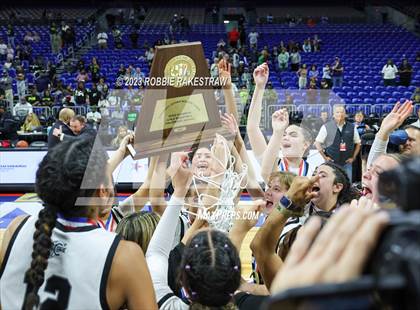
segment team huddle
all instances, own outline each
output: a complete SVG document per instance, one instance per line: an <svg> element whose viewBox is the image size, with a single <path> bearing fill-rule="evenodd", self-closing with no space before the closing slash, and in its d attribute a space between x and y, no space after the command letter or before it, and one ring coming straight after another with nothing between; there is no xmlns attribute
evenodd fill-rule
<svg viewBox="0 0 420 310"><path fill-rule="evenodd" d="M9 226L5 233L0 253L0 309L121 309L257 309L270 303L271 296L294 288L323 283L342 283L359 277L368 258L389 220L385 207L399 207L378 186L382 174L414 160L420 153L420 129L414 125L405 128L410 141L398 153L386 154L389 137L413 112L412 102L398 103L384 119L372 145L362 179L363 191L353 186L350 165L360 150L360 138L354 125L346 121L345 105L333 106L333 119L325 124L316 138L303 124L290 124L288 111L282 107L271 115L273 135L267 140L260 128L263 95L269 76L268 64L262 64L254 70L255 89L249 110L246 129L251 148L261 168L262 184L257 181L257 175L238 126L239 118L231 83L226 83L223 89L227 110L221 117L221 123L231 134L231 140L217 134L211 145L201 144L191 150L159 154L150 158L146 179L134 194L123 201L118 201L112 173L129 153L126 146L134 140L132 133L126 136L115 153L109 159L99 142L90 136L62 140L49 150L36 171L36 192L44 206L37 216L18 217ZM250 244L252 270L251 281L243 276L239 252L247 234L257 223L261 224ZM307 159L309 150L314 145L326 162L314 167ZM229 77L229 64L220 61L219 69L221 77ZM239 203L245 189L253 201L245 206ZM223 213L216 213L221 208L236 215L223 219ZM151 207L152 212L141 211L146 205Z"/></svg>

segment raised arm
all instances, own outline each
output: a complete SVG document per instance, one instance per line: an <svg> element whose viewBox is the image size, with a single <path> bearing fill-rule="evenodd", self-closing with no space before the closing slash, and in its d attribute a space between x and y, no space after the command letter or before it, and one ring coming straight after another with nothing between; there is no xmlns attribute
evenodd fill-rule
<svg viewBox="0 0 420 310"><path fill-rule="evenodd" d="M271 213L262 227L258 231L251 243L250 247L256 259L260 271L262 275L267 288L270 289L271 284L276 274L282 265L282 260L277 254L275 250L278 239L283 229L288 218L295 216L302 216L305 204L313 197L313 193L308 193L308 190L319 177L314 177L310 179L306 177L296 177L290 187L285 196L292 202L292 207L284 206L280 203Z"/></svg>
<svg viewBox="0 0 420 310"><path fill-rule="evenodd" d="M379 130L375 137L375 138L368 156L367 167L369 168L374 161L381 155L386 153L386 149L388 144L390 134L399 127L403 124L404 120L412 114L413 108L412 101L407 100L401 105L398 101L391 112L386 116L382 122Z"/></svg>
<svg viewBox="0 0 420 310"><path fill-rule="evenodd" d="M231 81L231 64L224 59L222 59L218 64L219 73L219 77L225 81L227 81L226 82L223 88L223 93L225 97L225 99L226 109L228 113L233 114L236 120L239 121L239 117L236 104Z"/></svg>
<svg viewBox="0 0 420 310"><path fill-rule="evenodd" d="M268 80L269 72L268 65L265 63L256 68L254 71L253 76L255 83L255 88L251 102L248 114L247 125L247 132L253 153L257 159L261 159L267 147L267 143L266 142L263 134L259 126L260 126L262 107L263 96L266 84Z"/></svg>
<svg viewBox="0 0 420 310"><path fill-rule="evenodd" d="M281 109L273 113L272 120L273 134L268 144L266 152L264 154L261 167L261 173L262 177L267 184L269 177L277 165L278 155L280 150L284 132L287 127L289 123L289 116L287 110Z"/></svg>
<svg viewBox="0 0 420 310"><path fill-rule="evenodd" d="M233 115L226 113L221 116L222 124L227 128L228 128L231 133L235 135L235 140L234 142L235 148L241 159L242 163L245 163L248 167L247 180L247 184L246 188L248 192L254 199L258 199L264 196L263 190L261 188L256 178L255 172L252 164L248 156L245 144L240 134L238 125Z"/></svg>
<svg viewBox="0 0 420 310"><path fill-rule="evenodd" d="M168 260L172 245L174 240L179 214L184 203L184 199L190 185L192 177L191 169L187 167L188 153L173 153L171 159L171 164L167 172L171 176L174 192L165 211L162 216L149 244L146 258L152 279L156 297L158 301L167 294L172 292L168 284L167 274L168 272Z"/></svg>

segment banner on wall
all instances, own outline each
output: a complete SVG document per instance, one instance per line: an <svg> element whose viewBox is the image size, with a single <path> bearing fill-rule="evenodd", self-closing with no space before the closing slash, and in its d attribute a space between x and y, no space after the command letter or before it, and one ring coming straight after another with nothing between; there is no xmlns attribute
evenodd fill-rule
<svg viewBox="0 0 420 310"><path fill-rule="evenodd" d="M46 153L46 151L9 151L5 152L0 152L0 185L5 184L35 184L35 175L39 164ZM113 173L114 181L118 183L143 183L146 177L148 168L148 159L133 160L131 157L127 157L116 169ZM108 156L112 155L115 151L108 151Z"/></svg>

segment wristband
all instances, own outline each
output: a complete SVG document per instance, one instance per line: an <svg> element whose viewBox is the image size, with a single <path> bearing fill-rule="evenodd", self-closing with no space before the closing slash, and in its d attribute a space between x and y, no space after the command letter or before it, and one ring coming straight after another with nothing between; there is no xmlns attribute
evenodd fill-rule
<svg viewBox="0 0 420 310"><path fill-rule="evenodd" d="M277 207L278 211L284 215L286 217L299 217L303 215L303 208L300 208L294 205L292 201L286 196L283 196L280 200L278 205Z"/></svg>

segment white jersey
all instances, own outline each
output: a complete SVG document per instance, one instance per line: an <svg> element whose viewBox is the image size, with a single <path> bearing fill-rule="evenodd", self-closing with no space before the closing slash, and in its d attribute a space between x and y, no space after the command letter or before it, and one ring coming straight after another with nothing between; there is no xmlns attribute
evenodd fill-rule
<svg viewBox="0 0 420 310"><path fill-rule="evenodd" d="M44 282L38 292L40 299L40 308L47 307L51 309L109 309L106 299L107 281L114 255L120 239L116 234L108 232L82 218L78 219L66 220L59 218L53 231L51 239L53 243L44 276ZM24 281L24 276L31 263L31 255L36 221L39 216L32 216L25 219L15 232L8 246L3 263L0 270L0 294L1 306L3 310L16 309L22 309L27 285Z"/></svg>

